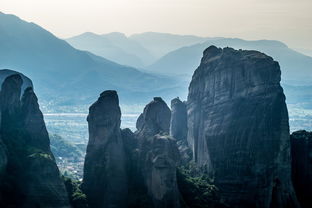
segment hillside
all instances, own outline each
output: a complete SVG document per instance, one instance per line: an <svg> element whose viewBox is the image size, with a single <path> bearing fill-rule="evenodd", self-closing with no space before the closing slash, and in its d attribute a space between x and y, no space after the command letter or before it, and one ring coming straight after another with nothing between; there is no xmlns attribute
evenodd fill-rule
<svg viewBox="0 0 312 208"><path fill-rule="evenodd" d="M78 103L89 103L94 96L105 89L115 89L120 92L121 102L143 102L154 96L158 95L171 97L177 95L179 91L178 82L171 78L144 73L134 68L120 65L101 57L92 54L88 52L78 50L69 45L67 42L56 37L51 33L33 23L26 22L13 15L8 15L0 12L0 68L9 68L17 70L32 78L39 97L41 101L46 100L58 105L65 105Z"/></svg>
<svg viewBox="0 0 312 208"><path fill-rule="evenodd" d="M130 36L129 39L131 39L137 42L142 45L147 49L157 58L159 58L168 53L172 51L185 46L189 46L194 44L201 43L211 38L208 38L200 37L192 35L181 35L165 33L149 32L144 32L146 33L135 34Z"/></svg>
<svg viewBox="0 0 312 208"><path fill-rule="evenodd" d="M115 32L116 33L112 33L100 35L89 32L88 32L66 39L66 41L74 47L81 50L86 50L98 55L104 57L117 63L135 67L142 67L147 64L151 64L155 59L149 52L148 50L143 47L138 43L126 37L124 34Z"/></svg>

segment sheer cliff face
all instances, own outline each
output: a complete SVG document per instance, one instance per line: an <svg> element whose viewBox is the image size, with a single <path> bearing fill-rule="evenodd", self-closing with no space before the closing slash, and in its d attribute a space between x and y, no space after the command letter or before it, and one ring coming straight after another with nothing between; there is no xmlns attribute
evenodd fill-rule
<svg viewBox="0 0 312 208"><path fill-rule="evenodd" d="M177 140L177 144L180 154L181 158L181 162L182 164L186 164L192 160L192 151L187 142L187 112L186 103L181 101L179 98L174 98L171 102L171 111L170 132L170 136L171 136Z"/></svg>
<svg viewBox="0 0 312 208"><path fill-rule="evenodd" d="M291 182L290 161L290 149L288 115L283 91L280 85L280 78L281 72L278 63L271 58L259 52L251 51L236 50L229 48L222 49L211 46L205 50L200 66L196 69L189 87L189 92L187 104L188 112L188 141L193 150L196 163L201 166L206 166L208 172L214 179L226 202L235 207L296 207L297 203Z"/></svg>
<svg viewBox="0 0 312 208"><path fill-rule="evenodd" d="M140 144L139 151L139 166L146 188L155 208L180 207L179 198L179 193L177 185L176 173L176 169L179 159L179 153L176 145L176 141L169 136L170 115L171 115L170 110L164 101L160 98L154 98L154 100L147 105L137 122L138 130L136 134Z"/></svg>
<svg viewBox="0 0 312 208"><path fill-rule="evenodd" d="M170 131L170 135L174 137L175 139L180 140L186 140L187 134L187 115L186 104L179 100L181 99L178 98L176 98L171 101L171 114Z"/></svg>
<svg viewBox="0 0 312 208"><path fill-rule="evenodd" d="M307 208L312 207L312 200L311 196L312 190L312 132L298 131L291 134L291 144L292 166L292 178L294 186L298 199L300 203L303 208Z"/></svg>
<svg viewBox="0 0 312 208"><path fill-rule="evenodd" d="M39 108L38 100L32 88L27 88L24 92L21 103L21 113L23 118L23 122L25 129L28 133L30 135L28 143L34 147L40 148L44 150L45 151L50 151L50 141L48 138L48 134L43 117L42 113Z"/></svg>
<svg viewBox="0 0 312 208"><path fill-rule="evenodd" d="M106 91L101 94L99 98L89 109L88 121L89 129L89 142L87 148L87 152L85 160L84 173L84 182L83 187L88 199L90 206L98 208L103 207L107 208L112 207L126 207L127 187L127 183L126 162L123 142L121 137L120 124L121 110L120 112L118 96L116 91Z"/></svg>
<svg viewBox="0 0 312 208"><path fill-rule="evenodd" d="M23 97L21 101L21 91L23 84L23 80L20 74L14 73L3 80L0 96L1 112L1 133L2 147L5 147L6 159L6 164L1 178L7 183L2 184L1 189L2 198L0 201L1 206L34 207L69 207L68 197L53 156L50 150L48 133L46 129L41 111L37 102L37 98L31 87L26 89L23 93Z"/></svg>

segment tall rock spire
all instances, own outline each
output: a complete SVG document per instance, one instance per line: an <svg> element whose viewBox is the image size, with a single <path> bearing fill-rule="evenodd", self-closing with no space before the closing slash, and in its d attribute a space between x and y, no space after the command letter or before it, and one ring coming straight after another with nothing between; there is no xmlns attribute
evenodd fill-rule
<svg viewBox="0 0 312 208"><path fill-rule="evenodd" d="M176 208L180 207L180 197L177 183L176 168L180 158L176 142L173 138L169 136L169 131L171 112L166 103L161 98L157 97L152 101L146 105L143 112L138 119L137 124L138 130L136 133L139 143L139 165L140 175L142 175L148 194L152 201L154 208Z"/></svg>
<svg viewBox="0 0 312 208"><path fill-rule="evenodd" d="M231 48L218 48L211 46L205 50L200 66L196 69L189 87L189 93L187 102L188 112L188 141L194 152L194 158L197 164L205 167L219 189L226 202L233 207L256 207L267 208L298 207L297 201L291 181L290 150L288 115L283 89L280 85L281 73L279 64L270 57L262 53L255 51L235 50Z"/></svg>
<svg viewBox="0 0 312 208"><path fill-rule="evenodd" d="M170 131L170 135L174 137L175 139L180 140L186 140L187 134L187 115L186 104L179 99L180 98L176 98L171 101L171 114Z"/></svg>
<svg viewBox="0 0 312 208"><path fill-rule="evenodd" d="M7 153L5 171L2 171L1 178L7 182L0 187L0 192L3 196L0 200L0 207L58 207L63 208L70 207L67 193L63 182L61 179L59 171L49 146L49 137L37 100L37 98L31 87L26 89L21 100L21 92L23 84L23 80L29 80L28 86L32 86L30 80L17 72L5 70L0 72L0 76L3 80L0 96L1 116L1 138L3 145Z"/></svg>
<svg viewBox="0 0 312 208"><path fill-rule="evenodd" d="M87 153L85 158L83 188L87 196L89 204L91 208L119 208L126 207L127 203L127 184L126 161L123 142L121 135L120 125L121 113L119 105L119 100L116 91L104 91L93 105L89 109L88 121L89 131L89 140L87 148Z"/></svg>

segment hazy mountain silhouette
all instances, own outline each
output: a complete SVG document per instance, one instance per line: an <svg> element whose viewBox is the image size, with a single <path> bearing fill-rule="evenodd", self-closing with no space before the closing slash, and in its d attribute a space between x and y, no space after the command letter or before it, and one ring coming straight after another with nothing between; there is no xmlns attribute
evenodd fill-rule
<svg viewBox="0 0 312 208"><path fill-rule="evenodd" d="M151 52L156 58L160 58L161 57L169 52L185 46L189 46L195 44L203 42L211 38L197 37L199 36L189 35L180 35L165 33L150 32L146 32L146 33L135 34L130 36L129 39L135 40L137 42L143 46Z"/></svg>
<svg viewBox="0 0 312 208"><path fill-rule="evenodd" d="M220 38L213 40L209 40L203 43L180 48L167 54L151 65L147 67L150 71L166 74L182 75L180 74L192 75L197 66L199 65L203 50L211 45L215 45L219 47L231 47L238 49L258 50L271 56L280 63L282 74L282 78L283 82L287 82L289 84L300 84L309 83L312 78L312 57L306 56L287 47L283 42L268 40L248 41L240 39Z"/></svg>
<svg viewBox="0 0 312 208"><path fill-rule="evenodd" d="M97 55L104 57L117 63L137 67L143 67L144 65L151 64L155 59L148 50L143 47L138 43L128 38L122 33L117 32L106 34L100 35L89 32L66 39L66 41L74 47L78 49L85 50L89 51Z"/></svg>
<svg viewBox="0 0 312 208"><path fill-rule="evenodd" d="M123 66L103 58L84 51L76 50L65 41L57 38L54 35L35 24L26 22L13 15L8 15L0 12L0 68L9 68L19 71L32 78L40 99L58 99L57 103L71 104L77 101L81 103L86 102L90 102L90 98L94 98L102 91L106 89L114 89L118 90L122 101L126 100L128 101L145 102L155 95L174 97L180 89L177 86L177 82L171 78L144 73L134 68Z"/></svg>

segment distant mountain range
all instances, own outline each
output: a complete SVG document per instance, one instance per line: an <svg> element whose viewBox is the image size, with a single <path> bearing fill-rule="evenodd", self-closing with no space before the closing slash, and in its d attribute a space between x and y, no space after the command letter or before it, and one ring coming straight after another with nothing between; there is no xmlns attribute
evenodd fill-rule
<svg viewBox="0 0 312 208"><path fill-rule="evenodd" d="M153 54L156 59L158 59L168 53L177 49L185 46L189 46L203 42L207 40L210 40L215 38L210 38L200 37L192 35L181 35L165 33L149 32L145 32L145 33L130 35L129 39L136 41L147 49Z"/></svg>
<svg viewBox="0 0 312 208"><path fill-rule="evenodd" d="M88 103L92 100L102 91L108 89L113 89L118 90L121 102L131 103L135 101L145 103L154 96L162 96L170 98L178 95L181 90L180 83L175 79L164 76L156 75L143 72L131 67L124 66L88 52L75 49L65 41L58 38L38 25L24 21L13 15L8 15L0 12L0 68L7 68L16 70L32 78L38 95L40 99L49 100L57 104L63 104Z"/></svg>
<svg viewBox="0 0 312 208"><path fill-rule="evenodd" d="M183 75L190 79L192 74L199 64L203 50L212 45L223 47L231 47L237 49L257 50L265 53L271 56L280 63L282 71L282 80L284 83L298 85L309 84L312 77L312 57L303 54L287 47L287 45L279 41L271 40L259 40L251 41L235 38L224 38L220 37L212 38L201 37L189 35L178 35L163 33L146 32L148 33L135 34L128 37L120 33L114 33L99 35L87 33L67 39L70 44L79 49L87 50L99 55L120 63L131 66L135 66L146 69L151 72L169 75ZM119 52L115 51L122 50Z"/></svg>
<svg viewBox="0 0 312 208"><path fill-rule="evenodd" d="M119 93L121 102L126 104L147 102L154 96L162 96L166 101L179 95L183 100L187 92L187 88L193 72L198 66L204 49L211 45L215 45L219 47L225 47L229 46L238 49L258 50L271 56L280 63L282 72L282 82L285 86L286 94L290 103L296 103L299 94L303 96L299 99L306 101L308 96L312 78L312 58L289 48L282 42L271 40L265 40L251 41L219 37L215 38L210 38L187 35L179 35L149 32L127 36L121 33L112 33L100 35L89 32L70 38L65 41L58 38L36 24L26 22L13 15L0 13L0 69L10 68L23 73L32 78L39 98L60 105L68 105L78 103L88 103L92 100L102 91L106 89L116 89Z"/></svg>
<svg viewBox="0 0 312 208"><path fill-rule="evenodd" d="M103 57L121 64L143 68L146 66L150 65L169 52L185 46L191 45L203 42L210 38L187 35L178 35L163 33L148 32L139 34L135 34L128 37L124 33L115 32L101 35L89 32L81 34L67 39L65 40L74 47L81 50L86 50Z"/></svg>
<svg viewBox="0 0 312 208"><path fill-rule="evenodd" d="M165 55L153 64L145 68L151 71L166 74L180 75L185 74L191 76L199 64L202 56L203 50L212 45L220 47L231 47L237 49L257 50L271 56L280 63L282 74L282 82L285 83L298 85L307 84L311 84L312 76L312 57L307 56L289 48L283 43L278 41L268 40L248 41L240 39L220 38L218 39L205 41L204 43L194 45L180 48Z"/></svg>
<svg viewBox="0 0 312 208"><path fill-rule="evenodd" d="M126 37L124 34L116 32L102 35L98 35L90 32L87 32L79 35L65 40L77 49L86 50L103 57L121 64L137 67L142 67L155 61L155 59L152 54L138 43Z"/></svg>

